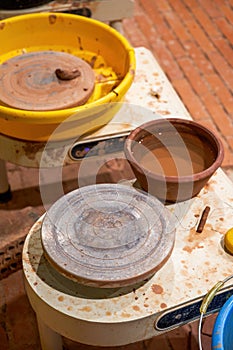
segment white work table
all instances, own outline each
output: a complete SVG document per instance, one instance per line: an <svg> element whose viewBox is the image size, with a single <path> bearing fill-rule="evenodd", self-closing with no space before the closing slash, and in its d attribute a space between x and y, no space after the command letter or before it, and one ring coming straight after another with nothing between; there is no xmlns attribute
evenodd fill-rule
<svg viewBox="0 0 233 350"><path fill-rule="evenodd" d="M199 304L205 294L216 282L230 276L233 272L233 256L225 251L223 243L223 237L227 230L233 226L233 184L219 168L208 183L196 197L188 201L167 206L177 220L175 245L171 256L162 268L150 279L134 286L121 288L105 289L88 287L72 281L61 275L48 263L44 256L40 236L40 230L43 217L32 227L26 239L23 251L23 265L26 289L30 302L37 315L42 347L43 350L63 349L61 335L82 343L101 346L116 346L135 342L155 336L199 317ZM139 115L132 114L128 121L131 125L126 128L131 128L153 118L153 113L159 114L165 117L176 116L183 118L191 118L151 53L143 48L136 49L137 67L135 81L126 96L125 101L129 104L140 105L153 112L147 115L141 120ZM233 284L229 281L219 293L215 303L210 309L210 313L218 310L233 290ZM206 224L202 233L197 233L196 228L202 212L207 205L211 208ZM125 124L124 114L118 114L110 123L121 125ZM61 158L66 163L71 163L66 148ZM25 155L23 161L25 165L30 166L30 159ZM42 154L38 153L31 163L38 161ZM103 127L93 136L98 136L105 131ZM0 142L9 144L6 137L1 137ZM13 148L9 147L8 156L12 158ZM48 165L51 161L47 157Z"/></svg>

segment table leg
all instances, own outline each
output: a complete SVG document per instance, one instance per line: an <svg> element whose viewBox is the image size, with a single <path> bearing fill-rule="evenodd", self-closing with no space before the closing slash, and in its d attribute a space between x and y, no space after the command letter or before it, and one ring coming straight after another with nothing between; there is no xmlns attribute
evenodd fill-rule
<svg viewBox="0 0 233 350"><path fill-rule="evenodd" d="M61 350L63 349L62 340L62 336L54 331L50 328L37 316L37 320L39 333L40 337L41 345L42 350L52 350L56 349L57 350Z"/></svg>
<svg viewBox="0 0 233 350"><path fill-rule="evenodd" d="M8 179L6 165L5 161L0 159L0 203L4 203L9 201L12 197L11 191L10 188L8 181Z"/></svg>
<svg viewBox="0 0 233 350"><path fill-rule="evenodd" d="M116 30L121 34L124 35L123 24L122 26L122 21L118 20L119 21L111 21L109 24L110 26Z"/></svg>

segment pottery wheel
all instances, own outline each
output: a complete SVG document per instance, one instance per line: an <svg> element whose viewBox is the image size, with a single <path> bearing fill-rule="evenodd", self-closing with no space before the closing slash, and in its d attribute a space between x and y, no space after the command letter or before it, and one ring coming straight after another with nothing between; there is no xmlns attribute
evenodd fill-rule
<svg viewBox="0 0 233 350"><path fill-rule="evenodd" d="M171 224L170 212L156 198L128 186L115 184L100 184L83 187L70 193L61 198L48 210L42 223L41 236L42 244L45 255L49 262L61 273L68 277L86 285L98 287L118 287L133 284L142 281L150 276L164 264L170 255L173 247L175 234Z"/></svg>
<svg viewBox="0 0 233 350"><path fill-rule="evenodd" d="M43 111L56 110L68 108L81 105L87 102L93 91L95 83L95 78L94 73L90 65L81 59L73 55L67 53L51 51L41 51L24 54L14 57L4 62L0 67L0 100L5 104L11 107L24 110Z"/></svg>

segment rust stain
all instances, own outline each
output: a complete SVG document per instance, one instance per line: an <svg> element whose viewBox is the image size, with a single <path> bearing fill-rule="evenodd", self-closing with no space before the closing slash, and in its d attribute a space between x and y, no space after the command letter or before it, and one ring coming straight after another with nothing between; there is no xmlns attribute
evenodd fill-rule
<svg viewBox="0 0 233 350"><path fill-rule="evenodd" d="M148 308L146 307L149 307L149 305L145 303L144 306L144 307Z"/></svg>
<svg viewBox="0 0 233 350"><path fill-rule="evenodd" d="M167 307L167 304L165 303L161 303L160 306L162 309L163 309Z"/></svg>
<svg viewBox="0 0 233 350"><path fill-rule="evenodd" d="M64 297L63 296L59 296L58 299L60 302L64 301Z"/></svg>
<svg viewBox="0 0 233 350"><path fill-rule="evenodd" d="M55 24L57 19L57 16L55 14L51 14L51 16L50 14L48 18L49 20L50 25L51 24Z"/></svg>
<svg viewBox="0 0 233 350"><path fill-rule="evenodd" d="M67 309L68 311L72 311L74 309L70 306L68 306Z"/></svg>
<svg viewBox="0 0 233 350"><path fill-rule="evenodd" d="M113 314L109 311L106 311L106 316L111 316Z"/></svg>
<svg viewBox="0 0 233 350"><path fill-rule="evenodd" d="M133 306L133 309L136 311L140 311L140 310L139 306Z"/></svg>
<svg viewBox="0 0 233 350"><path fill-rule="evenodd" d="M163 293L163 289L160 285L154 284L151 286L152 291L156 294L162 294Z"/></svg>
<svg viewBox="0 0 233 350"><path fill-rule="evenodd" d="M0 30L3 30L6 24L4 23L6 22L2 22L1 24L0 22Z"/></svg>

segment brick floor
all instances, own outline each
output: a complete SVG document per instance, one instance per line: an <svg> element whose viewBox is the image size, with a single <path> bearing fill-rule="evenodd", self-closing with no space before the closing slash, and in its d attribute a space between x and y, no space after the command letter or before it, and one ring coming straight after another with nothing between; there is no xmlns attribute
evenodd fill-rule
<svg viewBox="0 0 233 350"><path fill-rule="evenodd" d="M124 20L124 28L125 34L134 47L144 46L151 50L169 79L193 118L216 132L223 142L225 150L224 168L229 168L233 166L233 101L232 94L233 78L232 61L233 21L232 2L227 0L216 1L186 0L135 0L135 17Z"/></svg>
<svg viewBox="0 0 233 350"><path fill-rule="evenodd" d="M213 1L209 0L135 0L135 13L133 18L124 20L124 26L125 34L134 47L143 46L149 48L153 53L193 118L203 124L216 131L224 144L225 154L223 165L224 170L232 177L233 161L233 120L232 113L233 109L232 88L233 84L232 55L231 47L233 39L232 23L233 23L232 1L218 0ZM9 276L0 280L0 350L40 350L39 339L36 323L35 315L29 303L24 289L22 271L19 266L13 267ZM38 189L38 171L8 164L9 178L14 195L14 199L6 205L0 205L1 243L9 243L17 237L23 236L32 223L43 210ZM128 350L197 350L197 321L152 339L135 344L118 348ZM215 315L205 319L203 330L203 346L204 350L210 349L212 327L215 319ZM66 349L92 350L97 349L81 344L77 345L64 339ZM71 190L73 185L72 178L73 172L72 168L66 170L66 191ZM26 220L20 224L20 217Z"/></svg>

